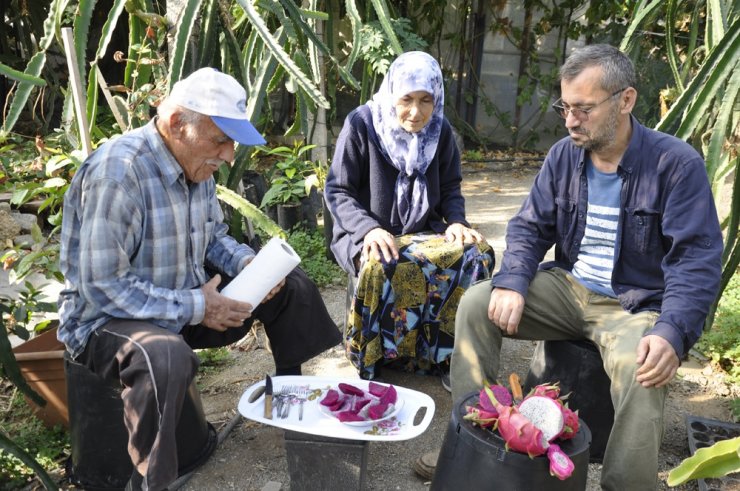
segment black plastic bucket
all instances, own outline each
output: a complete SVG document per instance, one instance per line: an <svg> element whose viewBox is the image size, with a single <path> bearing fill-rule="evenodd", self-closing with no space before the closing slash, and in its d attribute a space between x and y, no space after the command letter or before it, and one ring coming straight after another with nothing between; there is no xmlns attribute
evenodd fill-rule
<svg viewBox="0 0 740 491"><path fill-rule="evenodd" d="M531 458L527 455L512 451L506 451L504 440L496 433L476 426L462 417L466 414L466 406L475 404L478 399L478 393L472 393L455 404L440 453L431 487L432 491L442 491L472 489L507 491L571 491L584 490L586 486L589 459L590 431L585 423L581 420L579 432L574 438L558 443L562 450L568 455L575 465L575 469L570 477L562 481L549 474L549 461L545 455Z"/></svg>
<svg viewBox="0 0 740 491"><path fill-rule="evenodd" d="M123 404L121 398L121 387L111 384L89 370L84 366L65 357L65 364L70 422L69 427L72 451L66 466L67 475L72 483L87 490L106 490L123 489L131 476L133 467L127 451L128 437L123 418ZM217 438L215 429L206 421L198 389L194 380L186 395L177 429L177 441L179 466L178 475L183 475L203 464L216 448Z"/></svg>
<svg viewBox="0 0 740 491"><path fill-rule="evenodd" d="M526 391L539 384L560 381L561 395L571 393L567 400L569 408L579 411L579 417L587 423L592 434L590 457L591 462L602 462L614 418L614 410L610 393L610 380L603 368L603 363L599 352L595 345L589 340L577 341L540 341L535 349L529 371L524 383Z"/></svg>

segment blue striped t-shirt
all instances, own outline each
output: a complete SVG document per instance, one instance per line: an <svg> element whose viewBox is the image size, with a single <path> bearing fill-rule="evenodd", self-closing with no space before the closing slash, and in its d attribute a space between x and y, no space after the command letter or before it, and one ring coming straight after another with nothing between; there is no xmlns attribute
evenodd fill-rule
<svg viewBox="0 0 740 491"><path fill-rule="evenodd" d="M611 285L611 279L614 262L614 252L620 209L620 194L622 182L617 173L604 173L594 168L590 158L587 163L588 195L588 207L585 233L581 243L577 261L573 267L572 273L583 285L595 292L612 297L616 297Z"/></svg>

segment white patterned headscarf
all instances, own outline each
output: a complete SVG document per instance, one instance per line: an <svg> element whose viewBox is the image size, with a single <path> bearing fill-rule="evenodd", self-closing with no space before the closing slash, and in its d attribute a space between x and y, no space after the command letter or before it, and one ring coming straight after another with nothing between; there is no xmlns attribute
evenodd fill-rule
<svg viewBox="0 0 740 491"><path fill-rule="evenodd" d="M428 212L427 182L425 172L435 155L442 127L444 103L444 92L442 74L438 62L428 54L417 50L400 55L391 65L378 91L367 104L371 110L374 129L380 141L381 147L395 168L399 170L395 193L398 211L403 227L404 234L412 230L425 219ZM396 103L404 96L415 91L424 91L432 95L434 100L434 107L431 118L425 127L416 133L410 133L400 125L396 112Z"/></svg>

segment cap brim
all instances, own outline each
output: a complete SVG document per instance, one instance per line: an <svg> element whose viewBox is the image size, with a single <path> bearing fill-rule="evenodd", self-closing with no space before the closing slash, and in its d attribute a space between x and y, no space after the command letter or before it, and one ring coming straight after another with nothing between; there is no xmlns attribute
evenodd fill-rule
<svg viewBox="0 0 740 491"><path fill-rule="evenodd" d="M228 136L232 139L243 145L262 145L266 143L265 139L247 119L235 119L216 116L211 116L212 121Z"/></svg>

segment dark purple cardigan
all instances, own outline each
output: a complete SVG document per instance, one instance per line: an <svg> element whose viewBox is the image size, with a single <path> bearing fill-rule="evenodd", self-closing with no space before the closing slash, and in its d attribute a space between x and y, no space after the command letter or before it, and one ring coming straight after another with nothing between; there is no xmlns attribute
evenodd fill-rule
<svg viewBox="0 0 740 491"><path fill-rule="evenodd" d="M331 248L340 266L348 272L356 274L353 260L361 250L364 237L370 230L380 227L398 236L403 227L397 212L394 192L399 171L393 167L381 149L378 138L373 128L369 106L362 105L348 115L337 141L334 155L326 181L325 198L334 221ZM468 226L465 216L464 199L461 192L461 170L460 157L449 122L444 119L436 153L426 172L429 210L425 220L414 233L424 231L444 232L449 223L462 223Z"/></svg>

